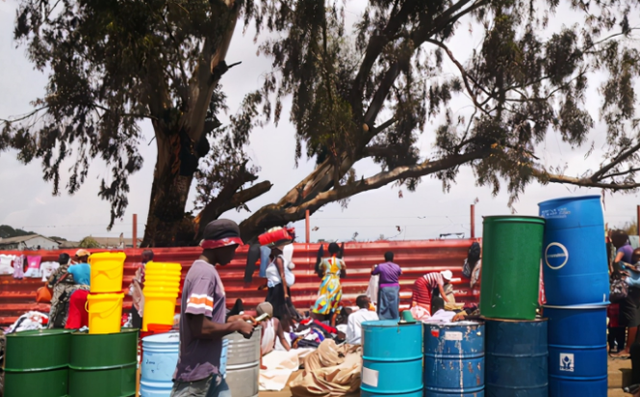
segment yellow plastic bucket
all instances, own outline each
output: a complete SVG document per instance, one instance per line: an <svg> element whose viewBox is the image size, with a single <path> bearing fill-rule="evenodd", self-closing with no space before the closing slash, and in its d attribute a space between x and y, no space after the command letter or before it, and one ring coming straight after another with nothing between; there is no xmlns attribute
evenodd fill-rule
<svg viewBox="0 0 640 397"><path fill-rule="evenodd" d="M122 291L124 263L126 255L121 252L111 253L107 251L102 253L92 254L89 258L89 262L91 269L91 278L90 293L117 293Z"/></svg>
<svg viewBox="0 0 640 397"><path fill-rule="evenodd" d="M150 261L145 266L145 270L153 272L155 271L172 272L178 271L176 272L181 272L182 268L181 264L177 263L168 263L156 262Z"/></svg>
<svg viewBox="0 0 640 397"><path fill-rule="evenodd" d="M175 288L177 289L181 286L179 282L168 282L152 281L148 281L150 282L145 281L144 288L151 287Z"/></svg>
<svg viewBox="0 0 640 397"><path fill-rule="evenodd" d="M165 271L149 270L145 269L145 276L164 277L181 277L181 272L179 271Z"/></svg>
<svg viewBox="0 0 640 397"><path fill-rule="evenodd" d="M144 297L145 297L143 314L143 331L148 331L148 324L173 325L173 321L178 293L160 293L143 291Z"/></svg>
<svg viewBox="0 0 640 397"><path fill-rule="evenodd" d="M146 293L163 293L176 294L180 291L178 287L167 287L161 286L157 287L153 286L146 286L145 284L144 291Z"/></svg>
<svg viewBox="0 0 640 397"><path fill-rule="evenodd" d="M121 326L122 309L124 293L116 294L89 294L87 298L89 331L90 334L99 334L116 333L120 332Z"/></svg>
<svg viewBox="0 0 640 397"><path fill-rule="evenodd" d="M172 284L179 285L182 278L178 277L146 277L145 275L145 284L150 283L155 283Z"/></svg>

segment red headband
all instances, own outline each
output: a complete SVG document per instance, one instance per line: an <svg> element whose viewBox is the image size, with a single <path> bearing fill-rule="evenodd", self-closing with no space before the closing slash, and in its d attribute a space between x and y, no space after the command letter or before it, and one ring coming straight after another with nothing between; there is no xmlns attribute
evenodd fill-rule
<svg viewBox="0 0 640 397"><path fill-rule="evenodd" d="M215 249L228 246L235 245L242 245L243 243L240 237L230 237L217 240L203 240L200 245L204 249Z"/></svg>

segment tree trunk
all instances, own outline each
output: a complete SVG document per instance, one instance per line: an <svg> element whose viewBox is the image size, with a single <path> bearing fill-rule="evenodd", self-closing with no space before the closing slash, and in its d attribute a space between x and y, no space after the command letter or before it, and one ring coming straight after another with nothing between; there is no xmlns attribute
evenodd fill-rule
<svg viewBox="0 0 640 397"><path fill-rule="evenodd" d="M165 247L183 243L177 240L178 230L185 217L185 210L189 191L193 178L193 172L189 175L180 175L180 161L179 156L180 144L179 133L156 132L158 155L152 187L149 210L142 247ZM192 241L195 236L195 229L190 239Z"/></svg>

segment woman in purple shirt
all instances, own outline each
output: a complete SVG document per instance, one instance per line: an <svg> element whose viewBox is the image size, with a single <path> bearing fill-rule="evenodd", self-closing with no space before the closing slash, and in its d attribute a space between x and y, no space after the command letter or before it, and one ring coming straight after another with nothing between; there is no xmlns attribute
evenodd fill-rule
<svg viewBox="0 0 640 397"><path fill-rule="evenodd" d="M377 310L380 320L389 319L399 319L399 277L402 273L401 269L397 264L393 263L394 253L389 251L384 254L385 262L375 266L372 271L372 275L379 275L379 289Z"/></svg>
<svg viewBox="0 0 640 397"><path fill-rule="evenodd" d="M628 327L627 340L625 350L613 356L619 357L628 357L630 354L630 348L636 339L637 332L640 325L640 288L629 287L627 296L620 304L620 313L619 322L621 327ZM616 249L616 256L614 260L614 266L617 270L621 270L617 262L632 263L632 259L633 249L629 242L628 234L621 230L613 230L610 234L611 241Z"/></svg>

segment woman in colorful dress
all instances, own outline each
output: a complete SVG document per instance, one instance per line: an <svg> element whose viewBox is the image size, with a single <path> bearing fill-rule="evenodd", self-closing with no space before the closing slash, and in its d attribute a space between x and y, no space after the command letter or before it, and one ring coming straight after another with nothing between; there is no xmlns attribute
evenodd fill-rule
<svg viewBox="0 0 640 397"><path fill-rule="evenodd" d="M331 316L332 324L334 323L336 315L340 312L341 308L342 289L340 279L346 277L346 265L343 259L337 257L340 252L340 248L336 242L329 244L328 250L331 256L327 258L323 258L319 266L319 269L323 278L319 288L318 298L312 308L312 316L319 320L326 320L327 316Z"/></svg>

